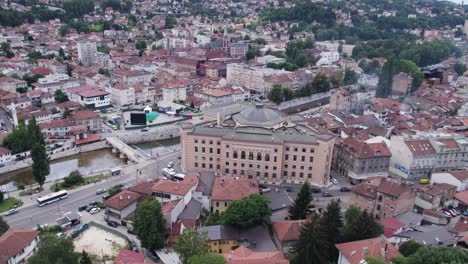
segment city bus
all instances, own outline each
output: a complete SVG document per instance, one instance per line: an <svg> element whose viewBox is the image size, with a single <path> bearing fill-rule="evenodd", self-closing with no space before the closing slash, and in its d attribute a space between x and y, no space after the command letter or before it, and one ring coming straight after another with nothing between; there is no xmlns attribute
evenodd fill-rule
<svg viewBox="0 0 468 264"><path fill-rule="evenodd" d="M42 206L64 199L68 197L68 193L66 190L62 190L57 192L56 192L46 195L42 197L37 198L38 206Z"/></svg>

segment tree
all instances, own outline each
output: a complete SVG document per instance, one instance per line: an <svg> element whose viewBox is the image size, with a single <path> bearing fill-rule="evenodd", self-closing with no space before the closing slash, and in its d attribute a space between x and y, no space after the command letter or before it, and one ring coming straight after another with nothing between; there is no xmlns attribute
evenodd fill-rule
<svg viewBox="0 0 468 264"><path fill-rule="evenodd" d="M306 217L310 212L310 211L309 207L312 200L312 195L309 182L305 182L302 186L295 200L292 205L288 211L290 220L294 220L305 219Z"/></svg>
<svg viewBox="0 0 468 264"><path fill-rule="evenodd" d="M191 257L199 255L203 255L208 253L209 247L207 242L208 238L206 233L201 234L196 231L198 230L191 228L184 230L182 235L180 235L175 244L174 249L179 255L181 259L183 264L188 264Z"/></svg>
<svg viewBox="0 0 468 264"><path fill-rule="evenodd" d="M50 172L50 167L49 160L47 155L45 146L44 144L40 144L40 142L35 142L31 150L31 155L33 163L32 166L32 172L34 180L40 185L41 188L44 183L46 178L46 177Z"/></svg>
<svg viewBox="0 0 468 264"><path fill-rule="evenodd" d="M0 191L0 202L1 204L4 200L4 195L2 191Z"/></svg>
<svg viewBox="0 0 468 264"><path fill-rule="evenodd" d="M442 263L453 264L464 264L468 263L468 251L461 249L450 247L452 248L446 248L444 247L438 248L423 246L414 254L408 257L407 258L407 264L438 264Z"/></svg>
<svg viewBox="0 0 468 264"><path fill-rule="evenodd" d="M4 234L9 228L9 226L6 221L3 220L2 216L0 216L0 236Z"/></svg>
<svg viewBox="0 0 468 264"><path fill-rule="evenodd" d="M268 204L269 200L267 197L256 194L251 195L240 200L232 202L224 213L223 217L224 223L234 225L245 228L271 222L270 221L271 211Z"/></svg>
<svg viewBox="0 0 468 264"><path fill-rule="evenodd" d="M325 75L321 74L317 74L311 84L312 86L313 93L327 92L330 88L330 83Z"/></svg>
<svg viewBox="0 0 468 264"><path fill-rule="evenodd" d="M366 211L361 211L358 207L352 206L347 210L345 215L346 223L344 227L344 238L345 242L361 240L377 237L383 233L383 226L379 223ZM351 210L349 214L348 213L349 210Z"/></svg>
<svg viewBox="0 0 468 264"><path fill-rule="evenodd" d="M376 92L376 97L379 98L385 98L391 95L392 89L393 71L394 61L395 60L391 59L384 63L384 64L381 71Z"/></svg>
<svg viewBox="0 0 468 264"><path fill-rule="evenodd" d="M300 234L299 239L293 246L293 255L294 263L300 264L317 263L327 263L328 261L327 257L323 252L327 252L328 246L326 242L326 231L319 221L317 217L314 218L306 222L300 229Z"/></svg>
<svg viewBox="0 0 468 264"><path fill-rule="evenodd" d="M191 257L189 263L192 264L227 264L227 263L223 256L219 255L207 254L203 254L205 255L199 255Z"/></svg>
<svg viewBox="0 0 468 264"><path fill-rule="evenodd" d="M275 84L270 91L267 96L269 100L274 102L277 104L278 104L284 101L283 89L281 85L279 85Z"/></svg>
<svg viewBox="0 0 468 264"><path fill-rule="evenodd" d="M34 143L38 143L44 145L45 145L45 141L43 135L42 135L40 127L37 125L36 118L33 116L29 122L27 126L27 129L30 141L31 141L30 145L31 147Z"/></svg>
<svg viewBox="0 0 468 264"><path fill-rule="evenodd" d="M134 229L135 233L140 240L142 247L149 249L161 249L164 245L166 229L166 224L161 209L161 205L156 199L150 198L138 205L136 211L135 216Z"/></svg>
<svg viewBox="0 0 468 264"><path fill-rule="evenodd" d="M27 128L23 120L18 121L18 127L13 128L12 133L8 134L4 141L4 145L11 149L12 153L14 154L23 152L31 149L29 137Z"/></svg>
<svg viewBox="0 0 468 264"><path fill-rule="evenodd" d="M385 264L387 263L380 258L379 257L367 256L366 258L365 256L366 263L369 264Z"/></svg>
<svg viewBox="0 0 468 264"><path fill-rule="evenodd" d="M403 243L399 246L399 251L403 256L407 257L416 253L422 246L422 245L416 242L410 240Z"/></svg>
<svg viewBox="0 0 468 264"><path fill-rule="evenodd" d="M355 71L351 70L353 69L346 68L344 76L344 82L343 80L344 85L349 85L357 83L358 77Z"/></svg>
<svg viewBox="0 0 468 264"><path fill-rule="evenodd" d="M463 76L463 75L466 70L466 66L462 64L458 63L457 62L454 66L454 68L455 72L459 75L457 76Z"/></svg>
<svg viewBox="0 0 468 264"><path fill-rule="evenodd" d="M343 227L343 220L341 214L341 207L339 202L332 200L327 206L326 210L323 214L322 218L320 222L324 227L326 234L326 242L328 243L328 247L326 255L327 255L330 262L336 262L338 258L338 251L334 245L341 241L341 231Z"/></svg>
<svg viewBox="0 0 468 264"><path fill-rule="evenodd" d="M81 258L79 263L82 264L92 264L92 261L90 257L86 251L84 249L81 254Z"/></svg>
<svg viewBox="0 0 468 264"><path fill-rule="evenodd" d="M248 50L246 54L246 59L249 60L250 60L256 57L257 53L257 50L256 49L249 46Z"/></svg>
<svg viewBox="0 0 468 264"><path fill-rule="evenodd" d="M28 259L28 264L60 264L64 263L71 264L78 264L79 262L80 254L75 252L74 251L74 245L71 239L65 238L59 238L52 234L42 236L36 251L35 254Z"/></svg>
<svg viewBox="0 0 468 264"><path fill-rule="evenodd" d="M173 16L166 16L165 19L165 27L166 29L170 29L174 28L175 25L177 25L177 21L175 17Z"/></svg>
<svg viewBox="0 0 468 264"><path fill-rule="evenodd" d="M60 89L57 89L54 93L55 100L59 103L61 103L69 101L69 99L67 95Z"/></svg>

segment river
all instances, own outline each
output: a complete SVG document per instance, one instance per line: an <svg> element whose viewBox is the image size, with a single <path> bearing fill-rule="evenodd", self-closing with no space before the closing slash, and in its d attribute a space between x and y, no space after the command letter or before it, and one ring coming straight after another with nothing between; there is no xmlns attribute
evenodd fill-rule
<svg viewBox="0 0 468 264"><path fill-rule="evenodd" d="M101 171L106 171L114 167L124 165L125 161L119 158L118 154L112 153L111 149L102 149L68 157L52 161L50 165L50 173L47 177L47 181L52 181L66 177L74 170L79 170L82 174L97 173ZM132 145L130 146L145 152L150 155L155 156L174 151L175 150L180 150L180 139L178 138L149 142ZM32 168L30 167L5 174L0 175L0 186L2 191L11 191L16 189L15 183L22 183L29 184L33 182L32 177Z"/></svg>

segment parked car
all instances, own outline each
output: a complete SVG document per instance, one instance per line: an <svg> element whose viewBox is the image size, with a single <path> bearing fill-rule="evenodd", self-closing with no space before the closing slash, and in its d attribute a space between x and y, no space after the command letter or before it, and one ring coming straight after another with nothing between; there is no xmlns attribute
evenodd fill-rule
<svg viewBox="0 0 468 264"><path fill-rule="evenodd" d="M448 208L443 208L442 210L448 214L452 217L457 216L455 213L451 212L452 211Z"/></svg>
<svg viewBox="0 0 468 264"><path fill-rule="evenodd" d="M135 234L133 229L127 229L127 233L130 234Z"/></svg>
<svg viewBox="0 0 468 264"><path fill-rule="evenodd" d="M94 207L95 209L95 206L89 205L88 205L86 209L87 212L90 212Z"/></svg>
<svg viewBox="0 0 468 264"><path fill-rule="evenodd" d="M78 207L78 211L82 211L87 210L88 206L87 205L83 205Z"/></svg>
<svg viewBox="0 0 468 264"><path fill-rule="evenodd" d="M59 238L65 236L65 233L61 232L59 234L58 232L56 236Z"/></svg>
<svg viewBox="0 0 468 264"><path fill-rule="evenodd" d="M12 215L16 213L17 213L17 209L15 208L13 208L9 210L3 215L6 216Z"/></svg>
<svg viewBox="0 0 468 264"><path fill-rule="evenodd" d="M440 212L447 217L452 217L451 214L445 211Z"/></svg>
<svg viewBox="0 0 468 264"><path fill-rule="evenodd" d="M149 127L146 127L142 129L141 132L145 132L149 131Z"/></svg>
<svg viewBox="0 0 468 264"><path fill-rule="evenodd" d="M115 228L119 226L117 222L109 220L108 222L107 220L107 224L112 227Z"/></svg>
<svg viewBox="0 0 468 264"><path fill-rule="evenodd" d="M25 159L25 157L23 156L17 156L15 160L16 161L20 161Z"/></svg>
<svg viewBox="0 0 468 264"><path fill-rule="evenodd" d="M333 196L330 192L326 191L328 192L322 192L322 197L332 197Z"/></svg>
<svg viewBox="0 0 468 264"><path fill-rule="evenodd" d="M169 165L168 163L167 168L172 168L173 166L173 162L169 162Z"/></svg>
<svg viewBox="0 0 468 264"><path fill-rule="evenodd" d="M312 193L321 193L322 192L321 189L317 188L311 188Z"/></svg>
<svg viewBox="0 0 468 264"><path fill-rule="evenodd" d="M91 206L95 206L99 203L97 201L93 201L88 204Z"/></svg>
<svg viewBox="0 0 468 264"><path fill-rule="evenodd" d="M451 210L450 208L450 211L451 213L456 215L457 216L461 214L457 211L457 210L452 208Z"/></svg>
<svg viewBox="0 0 468 264"><path fill-rule="evenodd" d="M94 214L98 213L102 210L99 208L95 207L89 211L91 212L89 213Z"/></svg>
<svg viewBox="0 0 468 264"><path fill-rule="evenodd" d="M331 181L333 184L339 184L338 180L334 178L332 178Z"/></svg>
<svg viewBox="0 0 468 264"><path fill-rule="evenodd" d="M150 249L146 251L146 255L150 258L155 261L158 261L159 259L159 258L155 251Z"/></svg>
<svg viewBox="0 0 468 264"><path fill-rule="evenodd" d="M96 195L98 195L102 194L106 192L106 189L99 189L96 191Z"/></svg>
<svg viewBox="0 0 468 264"><path fill-rule="evenodd" d="M346 187L341 187L340 190L340 192L350 192L350 188Z"/></svg>
<svg viewBox="0 0 468 264"><path fill-rule="evenodd" d="M463 211L462 214L464 216L468 216L468 209L467 209Z"/></svg>
<svg viewBox="0 0 468 264"><path fill-rule="evenodd" d="M430 183L430 180L426 178L421 178L423 179L419 179L419 183L422 184L426 184Z"/></svg>
<svg viewBox="0 0 468 264"><path fill-rule="evenodd" d="M137 252L138 252L138 247L135 241L131 240L130 241L130 245L132 249L132 251Z"/></svg>

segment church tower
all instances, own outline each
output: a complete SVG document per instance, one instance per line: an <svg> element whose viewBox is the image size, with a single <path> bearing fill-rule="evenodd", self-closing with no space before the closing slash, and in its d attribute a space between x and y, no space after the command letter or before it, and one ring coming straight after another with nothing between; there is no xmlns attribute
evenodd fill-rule
<svg viewBox="0 0 468 264"><path fill-rule="evenodd" d="M222 44L223 50L227 52L228 50L230 41L227 29L227 26L224 27L223 42Z"/></svg>

